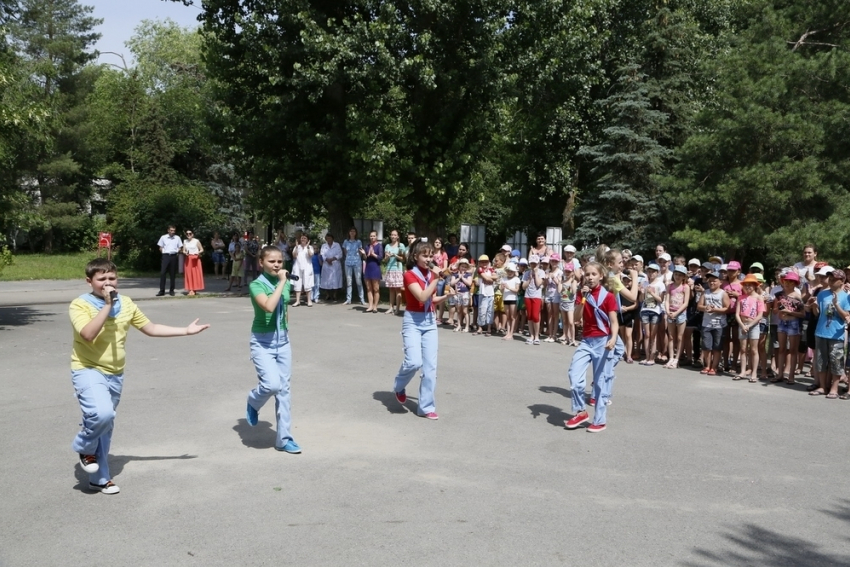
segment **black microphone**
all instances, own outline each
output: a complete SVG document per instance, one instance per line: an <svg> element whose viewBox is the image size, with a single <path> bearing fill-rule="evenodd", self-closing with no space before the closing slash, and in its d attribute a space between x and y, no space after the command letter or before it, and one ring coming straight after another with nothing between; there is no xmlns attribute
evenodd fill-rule
<svg viewBox="0 0 850 567"><path fill-rule="evenodd" d="M291 274L286 277L291 281L299 281L300 279L301 278L297 275L293 275Z"/></svg>
<svg viewBox="0 0 850 567"><path fill-rule="evenodd" d="M433 262L429 262L428 264L428 268L431 269L433 269L437 267L437 265Z"/></svg>
<svg viewBox="0 0 850 567"><path fill-rule="evenodd" d="M118 296L117 291L113 290L109 292L110 297L112 302L116 301Z"/></svg>

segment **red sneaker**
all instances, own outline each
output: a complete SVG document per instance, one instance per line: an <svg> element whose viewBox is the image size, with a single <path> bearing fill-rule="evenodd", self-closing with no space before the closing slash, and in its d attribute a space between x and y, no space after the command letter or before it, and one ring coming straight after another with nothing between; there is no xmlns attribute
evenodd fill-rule
<svg viewBox="0 0 850 567"><path fill-rule="evenodd" d="M589 401L589 405L591 406L595 406L596 404L596 399L591 397Z"/></svg>
<svg viewBox="0 0 850 567"><path fill-rule="evenodd" d="M406 394L404 388L403 390L399 392L395 392L395 396L398 402L402 404L406 403Z"/></svg>
<svg viewBox="0 0 850 567"><path fill-rule="evenodd" d="M574 429L580 426L580 425L589 421L589 417L587 411L581 411L572 418L564 422L567 429Z"/></svg>
<svg viewBox="0 0 850 567"><path fill-rule="evenodd" d="M606 424L592 424L586 428L587 432L594 433L604 431L606 428Z"/></svg>

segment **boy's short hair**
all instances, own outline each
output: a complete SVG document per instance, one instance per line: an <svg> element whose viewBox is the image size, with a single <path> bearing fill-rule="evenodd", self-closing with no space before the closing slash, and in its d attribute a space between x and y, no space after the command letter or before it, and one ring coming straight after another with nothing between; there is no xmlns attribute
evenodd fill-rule
<svg viewBox="0 0 850 567"><path fill-rule="evenodd" d="M93 260L92 260L86 265L85 272L87 278L91 278L97 274L104 273L115 272L117 275L117 266L110 260L103 258L98 258Z"/></svg>

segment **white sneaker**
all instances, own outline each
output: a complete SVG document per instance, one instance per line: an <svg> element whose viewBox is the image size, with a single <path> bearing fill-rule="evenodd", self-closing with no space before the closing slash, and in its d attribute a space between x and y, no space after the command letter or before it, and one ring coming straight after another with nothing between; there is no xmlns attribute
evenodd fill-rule
<svg viewBox="0 0 850 567"><path fill-rule="evenodd" d="M91 474L98 472L99 468L97 461L96 456L92 455L87 455L79 454L79 460L80 464L84 472Z"/></svg>
<svg viewBox="0 0 850 567"><path fill-rule="evenodd" d="M120 488L116 485L110 480L104 484L100 485L93 483L89 483L89 488L94 491L98 491L104 494L116 494L120 492Z"/></svg>

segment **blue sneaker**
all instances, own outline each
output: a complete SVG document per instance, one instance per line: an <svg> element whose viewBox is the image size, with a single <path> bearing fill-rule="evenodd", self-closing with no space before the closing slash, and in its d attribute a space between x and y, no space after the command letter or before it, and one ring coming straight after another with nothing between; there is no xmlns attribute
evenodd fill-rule
<svg viewBox="0 0 850 567"><path fill-rule="evenodd" d="M290 438L282 448L276 446L275 448L276 450L292 454L300 454L301 450L300 446L293 440Z"/></svg>
<svg viewBox="0 0 850 567"><path fill-rule="evenodd" d="M246 416L247 421L250 426L256 426L258 422L258 414L257 410L252 407L249 402L247 405Z"/></svg>

